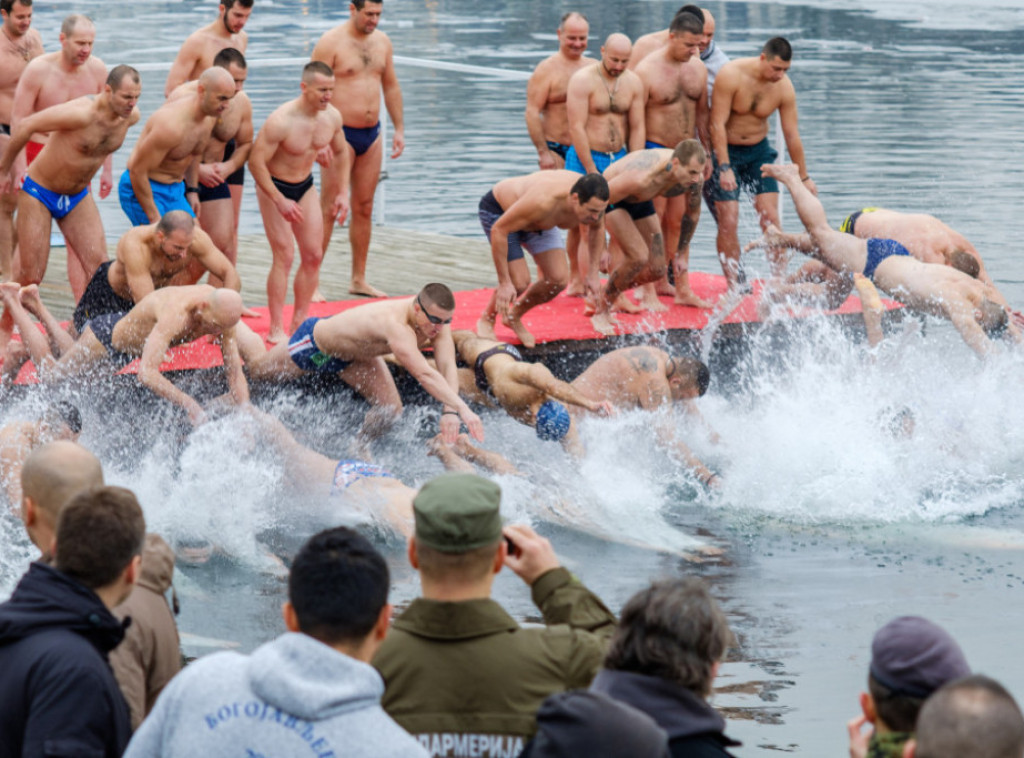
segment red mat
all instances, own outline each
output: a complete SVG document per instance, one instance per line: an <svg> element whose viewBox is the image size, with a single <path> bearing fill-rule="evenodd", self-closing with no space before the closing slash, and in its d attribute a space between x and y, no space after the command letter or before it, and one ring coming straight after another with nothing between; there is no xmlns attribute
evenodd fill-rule
<svg viewBox="0 0 1024 758"><path fill-rule="evenodd" d="M524 322L539 344L556 341L602 339L601 335L592 328L589 318L583 315L583 299L560 295L550 302L532 310L524 317ZM671 297L662 297L661 301L670 307L665 313L617 314L619 334L644 334L670 330L701 330L707 325L709 317L714 311L674 305ZM161 371L208 369L222 365L220 350L208 337L171 349L172 360L161 365ZM453 329L474 329L477 321L490 299L492 288L455 292L456 310L453 321ZM724 276L693 272L690 276L691 285L699 297L714 303L727 291ZM751 291L725 319L723 323L730 324L758 322L757 306L761 289L761 281L755 281ZM310 316L326 317L370 301L365 299L313 304L310 309ZM253 308L260 316L243 319L254 331L265 336L269 331L269 316L266 308ZM825 312L829 314L856 314L862 312L859 297L851 295L839 310ZM37 379L32 364L28 362L19 373L17 383L35 383ZM496 332L499 339L513 343L519 342L512 331L498 321ZM796 319L820 312L812 309L793 309L789 312ZM137 374L138 359L118 372L124 374ZM882 299L887 309L900 308L900 303ZM292 307L285 307L283 316L286 324L291 318Z"/></svg>

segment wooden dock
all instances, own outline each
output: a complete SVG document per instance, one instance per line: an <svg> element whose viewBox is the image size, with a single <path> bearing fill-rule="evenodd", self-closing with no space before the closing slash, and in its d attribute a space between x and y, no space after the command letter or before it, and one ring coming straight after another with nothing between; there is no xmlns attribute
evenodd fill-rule
<svg viewBox="0 0 1024 758"><path fill-rule="evenodd" d="M368 278L373 285L391 295L413 295L427 282L439 281L458 291L496 285L496 278L489 247L481 232L480 239L470 239L377 226L373 230L368 265ZM271 252L265 236L261 233L240 236L238 271L242 281L242 295L249 306L266 306L266 279L271 263ZM321 291L329 301L354 299L348 292L351 258L347 228L336 229L322 266L320 279ZM61 320L70 318L74 305L66 274L66 248L53 247L46 276L40 288L44 302ZM116 240L109 245L109 256L115 256ZM297 252L292 274L297 269L298 257Z"/></svg>

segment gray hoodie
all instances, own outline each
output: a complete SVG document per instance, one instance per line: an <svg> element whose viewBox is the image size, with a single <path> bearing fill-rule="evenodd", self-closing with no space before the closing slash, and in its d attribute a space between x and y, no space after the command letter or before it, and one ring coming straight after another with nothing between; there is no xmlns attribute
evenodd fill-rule
<svg viewBox="0 0 1024 758"><path fill-rule="evenodd" d="M372 666L340 653L304 634L288 633L256 649L250 657L232 652L213 654L190 665L171 681L130 743L124 757L163 756L170 758L193 758L201 755L278 758L295 755L313 758L425 757L429 754L382 710L379 703L384 687L380 676Z"/></svg>

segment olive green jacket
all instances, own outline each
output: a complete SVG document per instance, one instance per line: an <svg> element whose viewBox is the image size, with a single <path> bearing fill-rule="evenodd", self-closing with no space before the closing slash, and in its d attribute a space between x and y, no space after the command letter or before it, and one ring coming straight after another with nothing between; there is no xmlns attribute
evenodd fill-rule
<svg viewBox="0 0 1024 758"><path fill-rule="evenodd" d="M532 587L532 598L542 612L546 628L523 628L491 598L449 603L418 598L398 617L372 663L383 676L386 688L382 701L383 708L435 756L516 756L536 730L535 714L544 699L555 692L588 686L601 664L616 618L600 600L565 569L557 568L543 575Z"/></svg>

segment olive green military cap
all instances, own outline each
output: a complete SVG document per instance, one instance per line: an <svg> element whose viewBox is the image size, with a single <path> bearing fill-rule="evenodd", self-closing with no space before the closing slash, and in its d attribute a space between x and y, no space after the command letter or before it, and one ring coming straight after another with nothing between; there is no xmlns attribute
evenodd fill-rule
<svg viewBox="0 0 1024 758"><path fill-rule="evenodd" d="M500 511L501 490L497 484L474 474L457 473L442 475L424 484L414 499L415 537L418 543L445 553L464 553L496 542L501 538L502 522Z"/></svg>

